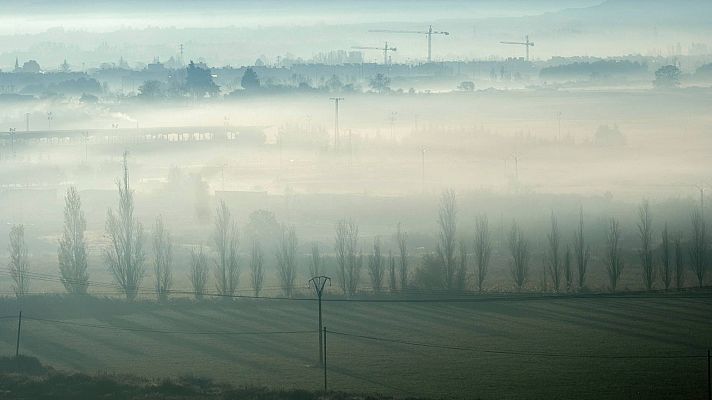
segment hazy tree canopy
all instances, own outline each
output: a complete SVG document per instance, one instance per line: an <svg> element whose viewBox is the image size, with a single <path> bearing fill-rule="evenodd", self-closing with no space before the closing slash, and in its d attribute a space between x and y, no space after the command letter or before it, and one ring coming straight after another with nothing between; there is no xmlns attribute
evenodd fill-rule
<svg viewBox="0 0 712 400"><path fill-rule="evenodd" d="M647 70L647 66L639 62L624 60L600 60L592 62L576 62L567 64L545 67L540 70L540 78L549 79L563 78L567 79L596 78L602 78L611 77L617 75L625 75L635 73L645 73Z"/></svg>
<svg viewBox="0 0 712 400"><path fill-rule="evenodd" d="M311 247L311 254L309 266L309 272L311 277L315 277L321 275L322 271L322 257L321 257L318 243L313 243Z"/></svg>
<svg viewBox="0 0 712 400"><path fill-rule="evenodd" d="M513 224L509 235L508 244L512 260L511 261L511 273L517 290L521 290L526 281L528 274L529 250L528 242L525 238L523 233L515 221Z"/></svg>
<svg viewBox="0 0 712 400"><path fill-rule="evenodd" d="M274 213L270 211L261 209L249 213L248 222L245 228L246 235L251 239L259 242L261 246L266 249L273 249L278 245L280 237L282 233L282 227L276 218Z"/></svg>
<svg viewBox="0 0 712 400"><path fill-rule="evenodd" d="M390 91L390 87L391 79L386 76L380 73L376 74L369 82L369 87L378 93L382 93Z"/></svg>
<svg viewBox="0 0 712 400"><path fill-rule="evenodd" d="M602 125L597 128L594 138L596 144L602 146L621 146L626 144L626 140L625 136L619 129L617 125L610 126L606 125Z"/></svg>
<svg viewBox="0 0 712 400"><path fill-rule="evenodd" d="M373 291L377 293L381 291L383 285L383 281L385 268L384 258L382 254L382 250L380 238L376 237L373 244L373 254L370 255L368 265Z"/></svg>
<svg viewBox="0 0 712 400"><path fill-rule="evenodd" d="M667 221L661 234L661 273L664 286L666 290L670 288L673 278L672 250L670 236Z"/></svg>
<svg viewBox="0 0 712 400"><path fill-rule="evenodd" d="M406 290L408 287L409 272L408 267L408 255L407 244L408 236L407 232L403 231L400 222L397 226L396 239L397 243L399 252L399 257L400 267L399 269L400 287L401 290Z"/></svg>
<svg viewBox="0 0 712 400"><path fill-rule="evenodd" d="M166 228L162 217L160 215L156 220L154 231L153 243L154 257L155 286L157 295L160 301L165 301L171 288L172 284L173 245L171 236Z"/></svg>
<svg viewBox="0 0 712 400"><path fill-rule="evenodd" d="M560 244L560 235L557 218L552 211L551 216L551 227L550 231L547 235L548 246L547 259L549 273L552 279L555 291L558 292L560 288L561 269Z"/></svg>
<svg viewBox="0 0 712 400"><path fill-rule="evenodd" d="M621 253L620 242L620 235L621 235L619 223L617 219L611 218L609 222L606 238L606 257L605 259L609 281L611 291L615 292L619 281L624 264Z"/></svg>
<svg viewBox="0 0 712 400"><path fill-rule="evenodd" d="M148 80L143 83L138 89L139 94L137 95L141 98L154 100L157 99L165 98L164 85L161 81L155 80Z"/></svg>
<svg viewBox="0 0 712 400"><path fill-rule="evenodd" d="M457 89L461 91L467 92L471 92L475 90L475 86L474 82L470 81L463 81L458 84Z"/></svg>
<svg viewBox="0 0 712 400"><path fill-rule="evenodd" d="M649 203L646 199L639 207L639 217L638 228L641 244L639 251L639 255L642 269L642 275L645 286L648 290L652 289L656 276L656 272L653 263L652 225L652 218Z"/></svg>
<svg viewBox="0 0 712 400"><path fill-rule="evenodd" d="M186 90L192 95L198 98L201 98L207 95L210 96L216 96L219 92L219 87L214 83L213 78L209 69L200 67L191 61L186 69L187 73L185 83Z"/></svg>
<svg viewBox="0 0 712 400"><path fill-rule="evenodd" d="M362 258L359 249L359 229L357 224L353 221L349 219L343 219L338 222L336 227L335 248L337 263L337 280L342 289L343 293L347 295L352 295L356 293L361 276Z"/></svg>
<svg viewBox="0 0 712 400"><path fill-rule="evenodd" d="M230 296L234 295L238 285L239 281L238 250L238 233L237 224L234 220L225 202L221 200L216 210L215 225L215 229L213 238L217 255L215 276L216 278L216 287L219 294Z"/></svg>
<svg viewBox="0 0 712 400"><path fill-rule="evenodd" d="M396 262L394 257L392 251L389 251L388 259L387 263L389 276L388 284L390 293L396 292L397 288Z"/></svg>
<svg viewBox="0 0 712 400"><path fill-rule="evenodd" d="M487 215L481 215L476 220L476 227L474 245L476 268L476 278L478 291L482 292L484 283L486 277L491 255L492 248Z"/></svg>
<svg viewBox="0 0 712 400"><path fill-rule="evenodd" d="M444 287L450 290L455 288L456 270L457 269L455 257L456 245L456 223L457 211L455 193L451 190L446 190L441 196L438 220L439 232L438 236L437 253L440 260L443 271Z"/></svg>
<svg viewBox="0 0 712 400"><path fill-rule="evenodd" d="M86 244L84 237L84 233L86 229L86 221L81 206L81 201L78 192L74 186L70 186L65 197L64 222L64 229L63 234L59 241L58 257L61 280L67 292L77 294L83 294L87 293L88 283Z"/></svg>
<svg viewBox="0 0 712 400"><path fill-rule="evenodd" d="M241 79L241 86L246 90L252 90L259 89L261 84L259 78L255 72L251 67L246 68L242 78Z"/></svg>
<svg viewBox="0 0 712 400"><path fill-rule="evenodd" d="M128 300L132 300L136 297L145 272L144 261L145 257L143 249L143 228L140 222L134 216L134 205L133 192L129 186L129 180L127 160L127 154L124 153L124 174L123 179L117 182L119 193L119 207L116 213L110 208L107 213L106 232L111 244L105 251L105 257L111 273L124 292Z"/></svg>
<svg viewBox="0 0 712 400"><path fill-rule="evenodd" d="M288 297L292 297L297 270L297 251L298 241L295 226L285 227L282 228L282 232L278 246L276 256L280 282L284 294Z"/></svg>
<svg viewBox="0 0 712 400"><path fill-rule="evenodd" d="M584 234L584 227L583 208L581 208L579 214L579 222L578 227L574 234L574 253L577 269L578 285L579 291L585 287L586 277L588 266L591 256L591 252L590 245L587 244Z"/></svg>
<svg viewBox="0 0 712 400"><path fill-rule="evenodd" d="M254 296L259 297L263 287L264 279L264 267L263 269L264 255L262 249L258 241L254 241L251 250L250 264L251 274L251 284L254 291Z"/></svg>
<svg viewBox="0 0 712 400"><path fill-rule="evenodd" d="M684 252L682 242L681 235L676 235L674 242L675 276L675 283L677 290L681 289L684 285L685 277L685 272L686 266L684 260Z"/></svg>
<svg viewBox="0 0 712 400"><path fill-rule="evenodd" d="M208 263L207 258L203 252L202 246L197 252L194 248L191 251L191 265L188 279L191 283L195 298L198 300L202 299L206 291L209 273Z"/></svg>
<svg viewBox="0 0 712 400"><path fill-rule="evenodd" d="M29 289L29 275L28 250L25 241L25 234L24 225L13 225L10 230L9 237L9 268L10 274L14 282L13 289L18 298L28 293Z"/></svg>
<svg viewBox="0 0 712 400"><path fill-rule="evenodd" d="M703 286L707 266L707 262L709 255L709 246L706 228L706 224L702 212L696 209L692 214L691 218L692 224L692 232L689 252L690 256L689 261L691 268L698 280L699 287Z"/></svg>
<svg viewBox="0 0 712 400"><path fill-rule="evenodd" d="M566 250L564 254L563 264L565 281L566 283L566 289L568 293L573 289L573 285L574 277L573 279L572 257L571 250L569 245L566 245Z"/></svg>
<svg viewBox="0 0 712 400"><path fill-rule="evenodd" d="M654 85L660 88L667 88L676 87L680 85L680 79L681 73L680 69L676 66L672 65L667 65L660 68L655 72L655 76Z"/></svg>

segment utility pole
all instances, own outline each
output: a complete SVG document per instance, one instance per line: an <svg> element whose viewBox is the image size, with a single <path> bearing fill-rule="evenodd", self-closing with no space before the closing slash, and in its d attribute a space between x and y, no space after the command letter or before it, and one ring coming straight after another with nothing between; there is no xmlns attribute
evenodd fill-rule
<svg viewBox="0 0 712 400"><path fill-rule="evenodd" d="M329 100L333 100L335 105L335 133L334 131L335 138L334 145L337 150L340 148L340 144L339 123L339 102L345 99L341 97L333 97Z"/></svg>
<svg viewBox="0 0 712 400"><path fill-rule="evenodd" d="M228 164L224 163L220 165L221 169L221 189L224 193L225 189L225 184L224 173L224 169L227 165Z"/></svg>
<svg viewBox="0 0 712 400"><path fill-rule="evenodd" d="M326 276L318 276L310 279L309 282L313 287L318 298L318 320L319 330L318 328L319 336L319 363L322 364L323 362L325 369L325 332L325 328L322 328L322 297L324 288L327 282L331 283L331 279ZM325 389L326 391L326 384Z"/></svg>
<svg viewBox="0 0 712 400"><path fill-rule="evenodd" d="M53 118L53 114L51 111L47 113L48 126L48 130L51 130L51 122Z"/></svg>
<svg viewBox="0 0 712 400"><path fill-rule="evenodd" d="M707 354L707 384L708 400L712 400L712 387L711 366L711 358L710 349L708 349Z"/></svg>
<svg viewBox="0 0 712 400"><path fill-rule="evenodd" d="M16 155L14 147L16 132L16 128L11 128L10 127L9 132L11 139L11 150L13 157L14 159Z"/></svg>
<svg viewBox="0 0 712 400"><path fill-rule="evenodd" d="M422 192L424 195L425 191L425 155L426 151L425 146L421 146L421 180Z"/></svg>
<svg viewBox="0 0 712 400"><path fill-rule="evenodd" d="M22 311L19 312L18 323L17 334L16 349L16 353L15 357L17 358L19 355L20 337L21 331Z"/></svg>
<svg viewBox="0 0 712 400"><path fill-rule="evenodd" d="M326 392L328 388L327 383L327 344L326 339L327 333L327 329L325 326L323 329L323 361L324 383L324 391ZM709 350L708 352L708 372L709 370ZM709 371L708 373L708 387L709 385Z"/></svg>
<svg viewBox="0 0 712 400"><path fill-rule="evenodd" d="M85 149L84 160L86 164L88 160L88 136L90 135L86 131L82 133L82 134L84 141L84 145Z"/></svg>

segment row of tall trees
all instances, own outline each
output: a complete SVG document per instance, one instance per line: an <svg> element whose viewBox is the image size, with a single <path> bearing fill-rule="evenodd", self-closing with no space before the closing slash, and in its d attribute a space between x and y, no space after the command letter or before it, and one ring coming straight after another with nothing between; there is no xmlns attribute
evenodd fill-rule
<svg viewBox="0 0 712 400"><path fill-rule="evenodd" d="M637 253L644 287L648 290L653 289L656 282L660 279L665 289L670 289L674 283L678 289L684 287L686 266L685 261L685 251L682 240L682 232L672 236L666 222L660 233L660 241L656 242L652 216L648 200L639 205L638 213L637 234L639 242ZM573 290L575 284L580 290L585 287L586 276L591 256L591 250L584 236L583 209L579 215L579 222L573 237L573 255L568 244L562 252L561 236L556 217L552 211L550 231L547 235L547 247L545 262L548 274L555 291L559 291L563 282L567 291ZM621 244L622 230L618 218L612 217L607 222L605 234L605 247L602 259L606 269L610 291L616 291L625 265ZM709 254L709 246L704 219L700 211L696 210L691 215L692 229L688 247L689 267L694 273L699 286L703 286ZM512 275L515 286L520 290L527 277L528 243L515 223L512 228L508 243L512 261ZM571 259L573 257L578 277L575 283Z"/></svg>
<svg viewBox="0 0 712 400"><path fill-rule="evenodd" d="M449 190L442 193L437 221L439 229L437 240L436 256L442 288L452 291L464 290L467 286L469 254L474 256L474 276L476 288L481 292L486 278L492 249L487 217L482 215L476 219L474 241L471 252L463 238L457 246L457 206L454 192ZM665 289L669 289L673 283L679 288L684 287L685 271L685 254L681 233L672 236L666 223L660 234L660 240L656 241L649 201L643 201L638 210L637 236L639 240L638 255L644 287L648 290L652 289L660 276ZM544 270L555 292L581 290L585 288L592 255L591 247L585 235L583 208L579 212L578 221L570 243L564 243L556 215L552 211L549 231L546 235L546 248L544 256ZM529 240L515 220L506 239L506 246L509 253L511 278L516 290L521 290L529 278L531 252ZM611 291L617 290L625 264L621 245L622 231L619 220L611 217L606 226L605 237L605 248L602 260L605 265ZM704 219L700 211L695 210L691 216L692 228L688 249L690 269L695 273L699 286L703 285L709 254L709 246ZM424 269L430 261L425 260Z"/></svg>
<svg viewBox="0 0 712 400"><path fill-rule="evenodd" d="M660 280L665 289L684 287L685 273L688 268L694 273L699 285L703 285L710 250L704 218L700 210L691 214L691 234L684 246L681 233L671 234L666 223L657 236L649 203L645 200L638 208L637 237L639 241L637 252L644 287L649 290ZM464 291L470 286L469 277L474 277L473 285L479 292L484 289L493 248L487 215L476 217L473 241L458 239L456 197L454 191L445 191L441 196L437 222L439 228L435 252L423 265L435 265L436 272L428 276L437 282L431 287L440 287L450 291ZM341 290L347 297L356 294L361 281L362 271L365 264L372 289L377 293L386 288L391 292L407 289L410 281L407 233L399 223L394 234L398 254L385 254L380 236L374 239L371 253L364 256L359 235L359 226L351 219L337 221L334 246L336 266L336 279ZM107 211L106 234L109 244L104 251L105 261L117 285L129 300L135 299L146 272L145 264L147 257L143 248L143 227L134 214L134 196L130 187L127 159L124 155L124 176L117 181L119 196L118 208ZM570 243L563 240L556 215L552 211L544 258L544 271L555 292L584 290L592 252L585 236L584 216L582 208ZM86 222L77 189L70 186L65 197L64 230L59 242L58 257L61 282L69 293L85 294L90 283L87 268ZM215 255L212 259L216 291L219 296L235 297L240 277L238 225L226 204L221 201L216 210L212 240ZM154 224L152 244L156 294L159 300L166 300L173 286L173 251L172 237L160 215ZM298 239L295 227L282 225L276 242L274 256L281 290L285 296L293 296L298 266ZM506 239L512 281L518 291L524 287L530 275L531 247L526 234L515 221ZM610 290L617 290L625 265L622 247L623 231L617 218L610 218L606 225L604 248L601 258L608 278ZM14 281L14 289L18 297L29 292L30 273L23 225L11 227L9 247L10 256L9 269ZM208 291L210 260L201 247L191 250L191 263L188 277L196 298L202 298ZM249 249L250 284L256 297L264 291L265 272L265 255L259 240L255 237ZM308 272L313 276L325 273L325 264L318 245L312 244Z"/></svg>

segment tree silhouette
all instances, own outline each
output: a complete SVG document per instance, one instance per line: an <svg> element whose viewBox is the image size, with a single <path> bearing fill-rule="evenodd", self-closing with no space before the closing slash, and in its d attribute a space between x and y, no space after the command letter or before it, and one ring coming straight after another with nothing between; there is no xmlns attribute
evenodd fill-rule
<svg viewBox="0 0 712 400"><path fill-rule="evenodd" d="M64 231L62 236L59 241L59 245L58 256L61 280L66 289L69 293L84 294L87 292L88 283L87 264L87 249L84 237L84 233L86 229L86 221L83 213L81 209L81 203L79 195L75 187L72 186L68 188L65 200L64 223Z"/></svg>
<svg viewBox="0 0 712 400"><path fill-rule="evenodd" d="M676 87L680 85L680 78L681 72L679 68L673 65L666 65L656 70L655 75L654 86L661 88L665 88Z"/></svg>
<svg viewBox="0 0 712 400"><path fill-rule="evenodd" d="M245 71L241 80L241 86L246 90L252 90L259 89L261 85L260 81L256 74L252 68L248 67Z"/></svg>
<svg viewBox="0 0 712 400"><path fill-rule="evenodd" d="M197 98L205 97L206 95L213 96L217 95L219 92L219 87L214 83L213 78L209 69L198 66L191 60L187 68L187 72L185 84L185 88L189 93Z"/></svg>

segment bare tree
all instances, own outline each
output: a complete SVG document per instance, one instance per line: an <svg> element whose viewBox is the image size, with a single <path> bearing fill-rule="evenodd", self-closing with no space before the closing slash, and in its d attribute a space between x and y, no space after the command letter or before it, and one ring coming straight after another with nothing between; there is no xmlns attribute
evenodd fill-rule
<svg viewBox="0 0 712 400"><path fill-rule="evenodd" d="M547 234L548 247L547 256L547 263L549 271L555 291L558 292L560 288L561 274L562 264L561 266L560 245L560 234L556 217L552 210L551 217L551 229L549 234Z"/></svg>
<svg viewBox="0 0 712 400"><path fill-rule="evenodd" d="M251 284L254 291L255 297L259 297L261 291L263 287L264 275L263 263L264 257L262 249L258 241L254 240L251 252L250 266L251 270Z"/></svg>
<svg viewBox="0 0 712 400"><path fill-rule="evenodd" d="M64 222L64 229L63 234L59 241L58 257L61 280L67 292L75 294L86 294L88 286L87 259L87 247L84 238L84 233L86 229L86 222L83 211L81 209L81 201L78 192L74 186L70 186L65 197Z"/></svg>
<svg viewBox="0 0 712 400"><path fill-rule="evenodd" d="M194 295L197 300L201 300L206 292L208 277L208 261L201 246L197 252L193 248L191 251L191 267L189 277L193 290Z"/></svg>
<svg viewBox="0 0 712 400"><path fill-rule="evenodd" d="M645 199L641 205L640 205L638 214L639 216L638 229L641 242L641 247L639 251L639 256L641 261L642 273L646 290L651 290L655 280L655 270L653 264L652 233L652 218L649 207L649 202Z"/></svg>
<svg viewBox="0 0 712 400"><path fill-rule="evenodd" d="M474 243L474 248L477 268L476 275L478 291L482 292L483 288L483 284L486 277L492 250L491 239L489 230L488 219L486 215L481 215L476 220L476 229Z"/></svg>
<svg viewBox="0 0 712 400"><path fill-rule="evenodd" d="M446 289L451 290L455 287L455 276L457 267L455 258L456 244L456 216L457 212L455 194L454 190L447 190L442 193L440 203L438 223L440 229L438 239L437 252L443 271L444 285Z"/></svg>
<svg viewBox="0 0 712 400"><path fill-rule="evenodd" d="M685 276L685 271L684 256L682 244L681 235L677 235L674 240L674 247L675 269L675 283L678 290L684 286Z"/></svg>
<svg viewBox="0 0 712 400"><path fill-rule="evenodd" d="M369 256L369 264L368 262L369 274L371 281L372 287L375 293L380 292L382 287L385 267L384 259L382 254L380 237L375 237L373 245L373 254Z"/></svg>
<svg viewBox="0 0 712 400"><path fill-rule="evenodd" d="M225 296L233 296L237 288L239 281L238 248L238 232L237 225L233 218L225 202L221 200L216 212L215 230L213 239L216 247L217 255L215 277L216 275L216 287L219 294Z"/></svg>
<svg viewBox="0 0 712 400"><path fill-rule="evenodd" d="M296 278L297 264L297 249L298 241L296 231L294 226L287 227L283 226L281 236L278 245L276 257L280 281L284 295L288 297L292 296L294 288L294 283Z"/></svg>
<svg viewBox="0 0 712 400"><path fill-rule="evenodd" d="M357 251L359 239L359 231L358 226L351 220L347 219L343 219L337 222L336 231L335 246L337 261L337 279L345 295L354 295L360 281L362 261L362 255L358 255Z"/></svg>
<svg viewBox="0 0 712 400"><path fill-rule="evenodd" d="M467 244L465 240L461 240L459 244L459 256L457 260L458 266L455 277L455 289L459 291L464 291L467 287L467 275L468 263Z"/></svg>
<svg viewBox="0 0 712 400"><path fill-rule="evenodd" d="M528 243L515 221L512 226L510 233L508 242L511 256L512 256L511 269L512 276L517 290L521 290L526 280L528 273L529 252Z"/></svg>
<svg viewBox="0 0 712 400"><path fill-rule="evenodd" d="M154 267L156 282L156 291L159 301L165 301L172 286L172 270L173 254L172 239L170 234L166 228L161 215L156 220L153 241L153 247L155 260Z"/></svg>
<svg viewBox="0 0 712 400"><path fill-rule="evenodd" d="M563 264L565 281L566 283L566 289L569 293L573 288L573 276L572 261L572 257L571 250L569 245L567 245L566 250L564 254Z"/></svg>
<svg viewBox="0 0 712 400"><path fill-rule="evenodd" d="M609 222L606 238L606 243L607 247L606 254L606 262L607 270L611 291L615 292L624 265L621 254L620 243L620 230L619 223L613 216Z"/></svg>
<svg viewBox="0 0 712 400"><path fill-rule="evenodd" d="M401 291L405 291L408 287L408 281L409 277L408 270L408 261L407 240L408 234L401 229L401 225L399 222L397 228L396 238L398 245L399 253L400 271L399 269L400 287Z"/></svg>
<svg viewBox="0 0 712 400"><path fill-rule="evenodd" d="M9 237L9 263L8 267L14 282L13 290L18 298L25 295L29 292L29 274L28 251L24 237L24 225L13 225L10 230Z"/></svg>
<svg viewBox="0 0 712 400"><path fill-rule="evenodd" d="M388 260L389 280L389 291L392 293L396 291L397 289L396 266L396 263L392 251L389 250Z"/></svg>
<svg viewBox="0 0 712 400"><path fill-rule="evenodd" d="M134 216L134 205L133 192L129 186L129 179L127 159L127 155L125 151L123 159L124 174L123 179L117 182L119 193L119 207L116 213L110 208L107 213L106 232L111 244L105 251L105 257L110 270L115 280L120 285L128 301L136 298L140 285L145 273L143 243L143 227Z"/></svg>
<svg viewBox="0 0 712 400"><path fill-rule="evenodd" d="M662 241L661 246L661 266L662 278L666 291L670 288L673 279L672 260L673 254L669 234L667 222L666 222L663 230L661 236Z"/></svg>
<svg viewBox="0 0 712 400"><path fill-rule="evenodd" d="M313 243L311 247L311 261L309 265L311 277L319 276L322 272L322 260L319 249L319 245L317 243Z"/></svg>
<svg viewBox="0 0 712 400"><path fill-rule="evenodd" d="M690 253L690 267L697 277L699 287L703 287L704 278L706 270L706 266L709 249L706 232L706 224L702 214L699 210L695 210L692 214L691 218L692 226L692 234L689 253Z"/></svg>
<svg viewBox="0 0 712 400"><path fill-rule="evenodd" d="M579 215L579 221L578 228L574 235L574 251L578 274L578 288L582 290L585 286L585 282L588 264L590 260L591 254L590 246L586 244L584 233L584 229L583 208L581 207Z"/></svg>

